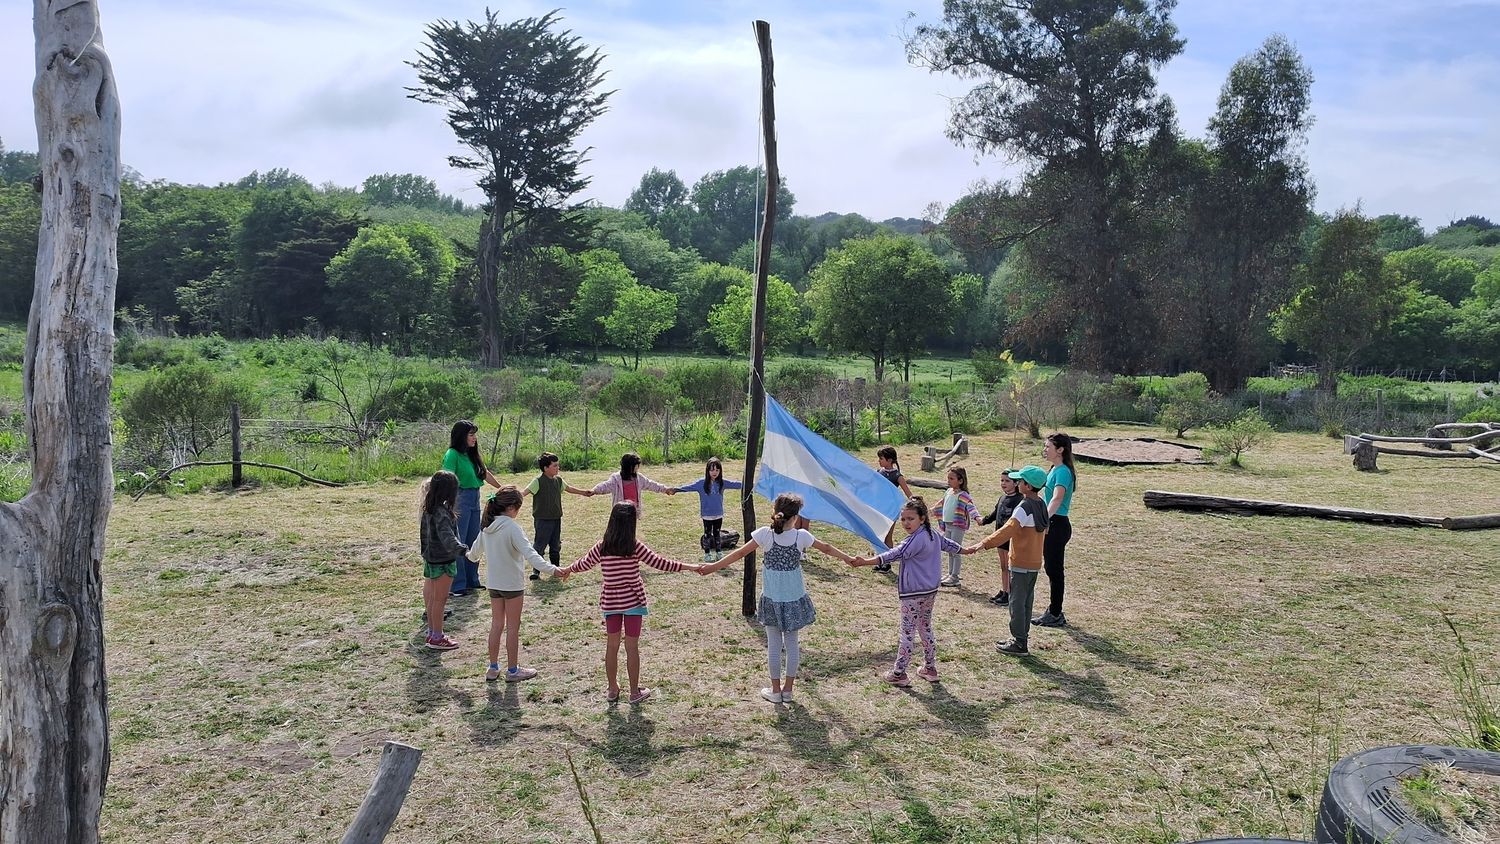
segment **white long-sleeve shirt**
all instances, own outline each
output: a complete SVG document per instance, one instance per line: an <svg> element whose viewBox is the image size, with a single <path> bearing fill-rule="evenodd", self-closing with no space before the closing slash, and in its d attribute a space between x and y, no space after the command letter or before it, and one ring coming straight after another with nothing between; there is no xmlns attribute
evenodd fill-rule
<svg viewBox="0 0 1500 844"><path fill-rule="evenodd" d="M516 591L525 589L527 579L525 569L527 562L536 570L554 574L559 570L536 552L531 542L513 518L502 514L481 530L468 552L468 558L476 562L482 559L486 562L486 585L488 589Z"/></svg>

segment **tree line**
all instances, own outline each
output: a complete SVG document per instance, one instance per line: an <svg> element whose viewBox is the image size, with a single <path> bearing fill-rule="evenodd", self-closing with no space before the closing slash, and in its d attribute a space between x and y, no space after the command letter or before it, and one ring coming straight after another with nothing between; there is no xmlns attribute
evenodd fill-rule
<svg viewBox="0 0 1500 844"><path fill-rule="evenodd" d="M905 45L912 64L976 82L954 105L946 133L957 143L1022 162L1025 174L1013 182L983 183L918 218L875 222L856 214L799 216L787 181L778 184L767 337L773 348L862 354L880 379L928 350L1015 349L1026 356L1101 373L1202 371L1216 390L1229 391L1274 360L1317 363L1327 389L1340 368L1358 365L1489 371L1500 367L1500 228L1480 216L1455 221L1429 236L1412 217L1312 213L1315 190L1303 152L1312 118L1312 73L1289 41L1274 35L1232 67L1202 137L1184 136L1156 73L1183 49L1166 2L1024 3L1001 7L975 0L954 0L941 21L916 26ZM466 206L412 173L373 176L357 189L314 185L281 169L210 188L129 179L123 190L119 305L130 318L175 331L242 337L330 332L407 352L472 357L487 365L570 348L617 351L633 362L650 349L738 353L748 346L753 238L767 191L760 169L746 165L703 175L690 185L671 169L649 169L621 209L581 205L572 199L587 186L577 136L608 107L599 53L562 27L556 13L507 23L489 11L481 21L434 21L414 61L413 99L441 106L465 151L449 164L473 171L484 201ZM35 225L25 154L0 152L0 319L23 315L29 295L28 227Z"/></svg>

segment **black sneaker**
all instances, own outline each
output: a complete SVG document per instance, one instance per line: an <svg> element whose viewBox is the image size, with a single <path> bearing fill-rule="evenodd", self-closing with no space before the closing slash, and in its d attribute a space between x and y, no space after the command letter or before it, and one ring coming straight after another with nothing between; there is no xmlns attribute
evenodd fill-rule
<svg viewBox="0 0 1500 844"><path fill-rule="evenodd" d="M1031 624L1044 627L1064 627L1068 625L1064 614L1053 615L1049 610L1041 615L1032 619Z"/></svg>
<svg viewBox="0 0 1500 844"><path fill-rule="evenodd" d="M1000 591L990 599L990 602L1001 607L1009 607L1009 602L1008 593L1005 591Z"/></svg>
<svg viewBox="0 0 1500 844"><path fill-rule="evenodd" d="M533 570L530 575L529 579L533 581L540 580L539 572Z"/></svg>
<svg viewBox="0 0 1500 844"><path fill-rule="evenodd" d="M1003 654L1018 656L1029 655L1029 649L1026 644L1020 643L1014 639L1010 639L1003 642L997 643L996 650Z"/></svg>
<svg viewBox="0 0 1500 844"><path fill-rule="evenodd" d="M875 572L890 572L892 568L891 564L887 563L878 563L873 566Z"/></svg>

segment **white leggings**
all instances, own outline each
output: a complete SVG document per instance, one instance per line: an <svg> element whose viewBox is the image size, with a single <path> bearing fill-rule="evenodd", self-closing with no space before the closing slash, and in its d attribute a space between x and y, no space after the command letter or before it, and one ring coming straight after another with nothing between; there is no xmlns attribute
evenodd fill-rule
<svg viewBox="0 0 1500 844"><path fill-rule="evenodd" d="M786 678L793 679L797 677L800 659L798 640L799 631L787 632L778 627L766 626L765 630L767 638L769 676L773 679L779 679L782 675L782 652L784 647L786 659Z"/></svg>

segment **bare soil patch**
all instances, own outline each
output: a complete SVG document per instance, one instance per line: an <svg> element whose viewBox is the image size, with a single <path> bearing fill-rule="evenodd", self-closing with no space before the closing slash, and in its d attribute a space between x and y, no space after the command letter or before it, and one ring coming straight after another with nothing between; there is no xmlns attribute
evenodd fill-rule
<svg viewBox="0 0 1500 844"><path fill-rule="evenodd" d="M1205 464L1201 447L1148 438L1107 438L1080 440L1074 444L1074 456L1087 462L1111 465L1182 464Z"/></svg>

